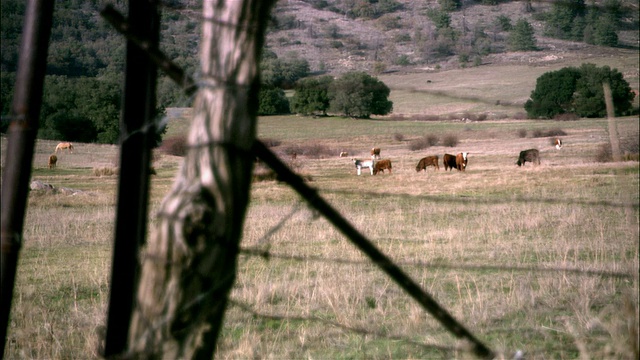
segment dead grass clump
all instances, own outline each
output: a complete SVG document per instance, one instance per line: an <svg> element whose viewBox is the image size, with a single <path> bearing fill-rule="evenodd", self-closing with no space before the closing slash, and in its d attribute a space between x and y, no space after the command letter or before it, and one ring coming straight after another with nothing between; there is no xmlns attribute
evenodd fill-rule
<svg viewBox="0 0 640 360"><path fill-rule="evenodd" d="M620 144L621 150L623 154L623 160L628 161L639 161L640 153L640 140L637 136L633 136L625 139L622 139Z"/></svg>
<svg viewBox="0 0 640 360"><path fill-rule="evenodd" d="M548 130L536 129L532 131L532 137L534 138L549 137L566 136L567 134L565 131L559 128L553 128Z"/></svg>
<svg viewBox="0 0 640 360"><path fill-rule="evenodd" d="M172 137L163 140L162 144L160 145L159 149L166 154L176 156L185 156L187 151L187 143L185 137Z"/></svg>
<svg viewBox="0 0 640 360"><path fill-rule="evenodd" d="M281 141L276 139L267 138L265 139L261 139L262 143L263 143L268 147L275 147L281 145Z"/></svg>
<svg viewBox="0 0 640 360"><path fill-rule="evenodd" d="M536 129L532 131L532 137L535 138L545 137L544 132L544 131L540 129Z"/></svg>
<svg viewBox="0 0 640 360"><path fill-rule="evenodd" d="M396 114L389 116L385 118L385 120L392 121L402 121L407 120L407 117L405 115L399 114Z"/></svg>
<svg viewBox="0 0 640 360"><path fill-rule="evenodd" d="M115 167L96 167L98 168L93 168L92 172L93 176L101 177L102 176L111 176L118 175L119 173L119 168Z"/></svg>
<svg viewBox="0 0 640 360"><path fill-rule="evenodd" d="M518 129L517 132L517 136L520 138L525 138L527 135L527 130L525 129Z"/></svg>
<svg viewBox="0 0 640 360"><path fill-rule="evenodd" d="M336 153L339 154L339 152L337 152L324 145L317 143L310 143L307 145L290 146L284 149L284 153L290 155L294 153L298 156L303 155L309 158L317 159L336 156Z"/></svg>
<svg viewBox="0 0 640 360"><path fill-rule="evenodd" d="M609 143L606 143L599 146L595 156L595 161L601 163L614 161L613 160L611 147Z"/></svg>
<svg viewBox="0 0 640 360"><path fill-rule="evenodd" d="M528 119L528 117L526 113L524 112L518 112L514 114L512 118L516 120L523 120Z"/></svg>
<svg viewBox="0 0 640 360"><path fill-rule="evenodd" d="M400 142L404 140L404 135L399 133L394 133L393 135L393 139Z"/></svg>
<svg viewBox="0 0 640 360"><path fill-rule="evenodd" d="M572 113L565 113L561 114L558 114L553 117L554 120L565 121L571 121L578 120L581 118L577 115Z"/></svg>
<svg viewBox="0 0 640 360"><path fill-rule="evenodd" d="M442 145L449 147L454 147L458 145L459 141L458 137L456 135L452 134L448 134L444 136L442 141Z"/></svg>
<svg viewBox="0 0 640 360"><path fill-rule="evenodd" d="M430 147L429 141L426 135L423 137L410 141L408 148L412 151L422 150Z"/></svg>
<svg viewBox="0 0 640 360"><path fill-rule="evenodd" d="M421 114L416 114L411 116L411 119L415 121L437 121L441 120L441 117L439 115Z"/></svg>
<svg viewBox="0 0 640 360"><path fill-rule="evenodd" d="M567 134L565 131L559 128L553 128L546 131L546 136L553 137L562 136L566 136Z"/></svg>
<svg viewBox="0 0 640 360"><path fill-rule="evenodd" d="M264 168L256 168L253 173L253 182L273 181L277 179L277 175L272 169Z"/></svg>

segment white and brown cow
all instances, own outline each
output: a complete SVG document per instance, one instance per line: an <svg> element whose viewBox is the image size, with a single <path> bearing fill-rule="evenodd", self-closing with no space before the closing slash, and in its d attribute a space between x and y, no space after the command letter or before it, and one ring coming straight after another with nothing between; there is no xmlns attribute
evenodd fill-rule
<svg viewBox="0 0 640 360"><path fill-rule="evenodd" d="M353 158L351 159L354 163L357 170L357 176L361 175L361 169L364 168L369 168L372 176L374 173L374 161L372 160L361 160Z"/></svg>
<svg viewBox="0 0 640 360"><path fill-rule="evenodd" d="M374 163L373 175L375 175L379 172L384 173L384 170L389 170L390 175L392 172L392 165L391 160L387 159L383 159L385 160L381 160Z"/></svg>
<svg viewBox="0 0 640 360"><path fill-rule="evenodd" d="M516 163L519 166L524 166L526 162L530 162L536 165L540 165L540 159L539 150L535 149L529 149L520 152L519 157Z"/></svg>
<svg viewBox="0 0 640 360"><path fill-rule="evenodd" d="M375 147L371 149L371 155L372 159L380 159L380 153L381 149L376 147Z"/></svg>
<svg viewBox="0 0 640 360"><path fill-rule="evenodd" d="M456 168L460 171L465 171L466 168L468 163L468 152L461 152L463 153L458 153L456 156Z"/></svg>
<svg viewBox="0 0 640 360"><path fill-rule="evenodd" d="M429 156L422 158L419 162L416 167L416 171L419 172L423 170L424 170L426 174L426 171L427 166L434 166L436 170L439 170L439 166L438 163L439 157L436 155L432 156Z"/></svg>
<svg viewBox="0 0 640 360"><path fill-rule="evenodd" d="M554 141L555 148L559 150L562 149L563 145L562 140L560 138L556 138Z"/></svg>

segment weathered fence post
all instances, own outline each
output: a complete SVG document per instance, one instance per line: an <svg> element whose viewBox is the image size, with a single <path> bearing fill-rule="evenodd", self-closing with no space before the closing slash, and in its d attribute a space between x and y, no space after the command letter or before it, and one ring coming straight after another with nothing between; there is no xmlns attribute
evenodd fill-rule
<svg viewBox="0 0 640 360"><path fill-rule="evenodd" d="M120 173L118 185L118 197L113 250L109 305L108 312L104 356L109 357L125 351L133 306L135 290L139 273L138 252L146 237L150 157L156 129L154 125L155 107L155 94L157 70L155 65L138 45L128 39L127 45L125 77L120 126ZM156 49L158 45L160 16L155 1L129 1L129 22L145 39L147 48Z"/></svg>
<svg viewBox="0 0 640 360"><path fill-rule="evenodd" d="M617 126L615 118L615 111L611 89L609 81L605 80L603 83L603 88L604 98L606 107L608 122L608 127L610 142L612 153L612 157L614 161L621 161L622 156L621 153L617 130Z"/></svg>
<svg viewBox="0 0 640 360"><path fill-rule="evenodd" d="M172 189L165 198L158 213L158 222L141 257L142 269L129 338L129 354L163 358L211 358L214 352L229 293L235 280L236 261L248 200L254 158L250 154L255 135L259 81L259 55L263 46L265 29L272 1L249 0L237 1L205 0L203 6L203 37L201 43L201 81L194 105L192 126L188 136L188 152Z"/></svg>
<svg viewBox="0 0 640 360"><path fill-rule="evenodd" d="M6 151L6 163L2 174L3 178L1 194L1 243L0 342L0 356L3 358L15 279L16 269L22 241L24 218L31 174L35 142L39 126L39 117L42 101L42 95L54 5L54 1L46 0L30 0L26 7L16 80L11 111L12 119L8 132L8 143Z"/></svg>

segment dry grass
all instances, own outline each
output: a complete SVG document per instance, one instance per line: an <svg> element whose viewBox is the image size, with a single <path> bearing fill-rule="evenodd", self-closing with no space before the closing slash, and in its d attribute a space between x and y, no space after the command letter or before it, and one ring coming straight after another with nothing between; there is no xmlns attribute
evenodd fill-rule
<svg viewBox="0 0 640 360"><path fill-rule="evenodd" d="M471 123L317 119L310 123L295 117L261 118L259 136L277 140L272 148L357 227L479 338L507 359L520 349L529 358L634 358L638 300L638 162L594 163L599 147L608 141L605 119L572 122L494 121ZM254 183L241 247L270 251L270 260L246 254L239 259L239 273L217 353L218 358L264 357L269 358L469 358L463 344L458 342L374 266L337 231L284 184L263 178ZM76 196L33 191L30 196L7 346L6 358L98 358L97 347L103 333L108 295L112 235L117 177L95 177L91 169L110 166L117 155L117 148L79 143L77 154L65 155L59 169L49 170L45 165L52 143L40 141L37 146L33 178L55 185L88 190ZM427 133L442 136L454 132L460 137L454 152L469 151L468 171L415 173L415 165L421 157L452 151L443 145L430 146L427 151L410 151L405 144ZM356 155L367 156L372 145L381 146L383 157L393 160L394 174L356 176L350 158L338 158L338 150L347 148ZM182 159L158 154L154 165L159 175L152 177L151 215L170 187ZM517 130L556 129L566 132L564 149L557 151L546 138L520 138ZM332 156L298 155L297 159L287 159L285 149L318 143L331 150ZM533 147L541 150L542 166L518 168L514 163L520 150ZM619 119L619 134L639 134L637 118ZM597 272L616 272L629 277L611 277ZM401 143L388 134L407 134ZM351 132L340 133L335 127L348 128Z"/></svg>

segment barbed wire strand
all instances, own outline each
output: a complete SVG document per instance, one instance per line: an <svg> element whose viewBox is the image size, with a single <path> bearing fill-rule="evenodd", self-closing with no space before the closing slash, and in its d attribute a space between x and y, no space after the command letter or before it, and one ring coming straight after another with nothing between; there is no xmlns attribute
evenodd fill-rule
<svg viewBox="0 0 640 360"><path fill-rule="evenodd" d="M396 261L396 264L405 267L414 267L435 269L456 270L476 271L480 272L487 271L535 272L540 273L552 272L573 274L577 275L625 279L629 279L638 278L638 274L631 274L627 273L602 270L585 270L576 268L562 267L550 267L546 268L527 266L508 265L500 266L487 265L465 264L457 264L455 265L438 262L426 262L418 261L414 262L406 261ZM259 257L268 260L272 259L287 260L302 262L309 262L330 263L344 265L363 265L370 264L370 261L333 258L328 258L310 255L306 256L275 253L265 250L257 248L240 248L240 255Z"/></svg>

